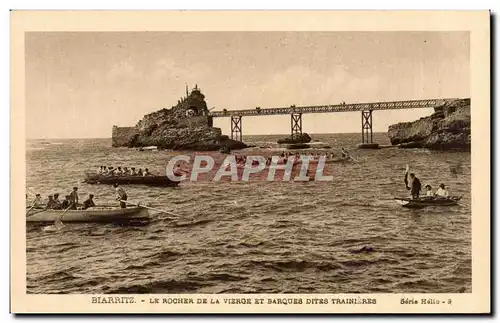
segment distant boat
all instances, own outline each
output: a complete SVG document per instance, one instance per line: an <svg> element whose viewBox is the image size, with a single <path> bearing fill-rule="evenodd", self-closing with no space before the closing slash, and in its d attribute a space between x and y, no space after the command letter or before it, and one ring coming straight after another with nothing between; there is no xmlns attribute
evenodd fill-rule
<svg viewBox="0 0 500 323"><path fill-rule="evenodd" d="M88 184L107 184L111 185L116 183L124 185L146 185L151 186L170 187L174 187L179 185L180 181L173 181L167 176L115 176L101 175L94 173L86 173L85 176L84 182Z"/></svg>

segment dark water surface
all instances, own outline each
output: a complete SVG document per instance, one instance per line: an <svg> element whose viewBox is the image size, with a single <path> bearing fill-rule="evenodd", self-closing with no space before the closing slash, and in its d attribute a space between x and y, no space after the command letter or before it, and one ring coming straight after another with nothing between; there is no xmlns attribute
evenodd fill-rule
<svg viewBox="0 0 500 323"><path fill-rule="evenodd" d="M471 273L470 153L457 152L432 152L420 149L402 150L393 148L376 150L355 150L360 134L337 134L333 135L314 135L314 139L330 144L336 154L342 146L349 148L359 163L327 165L328 174L335 176L333 182L310 182L304 183L255 181L214 183L209 181L194 183L183 182L176 188L126 187L130 201L142 201L152 206L181 214L183 218L174 220L154 211L149 212L154 218L150 225L140 227L96 224L67 224L58 231L46 231L43 226L27 225L27 293L359 293L382 292L446 292L471 291ZM85 170L95 170L98 165L147 167L154 172L164 174L166 164L172 153L167 151L152 152L110 147L110 139L80 140L43 140L29 141L27 149L27 187L31 193L37 192L45 196L58 192L64 197L77 184L81 199L89 193L96 194L96 203L113 204L114 192L109 185L89 185L83 183ZM448 184L451 195L464 195L459 206L410 210L396 204L392 197L408 195L403 182L404 169L407 162L422 181L436 187L442 182ZM245 142L267 147L276 141L276 136L244 137ZM462 163L462 170L458 175L450 172L450 163ZM385 134L373 134L378 143L388 143ZM270 155L274 150L253 148L249 151ZM372 248L371 252L358 252L363 246ZM218 160L225 158L221 154L211 153Z"/></svg>

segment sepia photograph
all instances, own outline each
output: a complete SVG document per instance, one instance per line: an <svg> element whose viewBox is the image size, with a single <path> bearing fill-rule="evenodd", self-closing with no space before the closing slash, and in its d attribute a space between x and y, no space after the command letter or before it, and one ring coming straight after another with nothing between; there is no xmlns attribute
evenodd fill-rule
<svg viewBox="0 0 500 323"><path fill-rule="evenodd" d="M160 304L159 312L172 306L221 305L251 306L274 307L324 305L323 312L335 311L338 305L384 307L377 295L403 295L391 304L412 312L411 303L429 311L457 306L448 294L470 296L479 291L473 278L473 193L490 185L473 177L478 168L489 169L489 145L474 146L476 138L485 139L478 127L489 133L489 99L471 90L480 79L489 90L489 78L473 77L474 34L467 28L433 28L417 30L335 29L302 30L284 29L141 30L29 29L22 33L22 124L23 158L17 165L24 177L15 185L25 196L25 220L17 226L23 239L25 294L29 296L81 295L87 305ZM474 213L476 230L489 232L489 210ZM471 14L489 28L488 13ZM481 119L470 120L474 111L484 114ZM489 207L489 191L484 191L486 202ZM266 299L262 295L280 296Z"/></svg>

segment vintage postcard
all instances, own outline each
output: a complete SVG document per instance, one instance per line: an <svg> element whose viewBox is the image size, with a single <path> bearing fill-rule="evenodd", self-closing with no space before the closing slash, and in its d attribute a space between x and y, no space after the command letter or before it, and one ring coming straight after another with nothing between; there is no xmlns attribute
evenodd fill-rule
<svg viewBox="0 0 500 323"><path fill-rule="evenodd" d="M11 187L11 313L490 313L490 12L481 11L11 11L12 102Z"/></svg>

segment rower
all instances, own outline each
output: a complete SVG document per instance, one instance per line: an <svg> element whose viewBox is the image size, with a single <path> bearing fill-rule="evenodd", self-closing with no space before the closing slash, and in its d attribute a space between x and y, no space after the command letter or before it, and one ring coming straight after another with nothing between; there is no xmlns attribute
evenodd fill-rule
<svg viewBox="0 0 500 323"><path fill-rule="evenodd" d="M348 158L349 156L349 154L342 146L341 150L342 158Z"/></svg>
<svg viewBox="0 0 500 323"><path fill-rule="evenodd" d="M126 167L124 167L123 170L123 175L129 175L130 172L128 168Z"/></svg>
<svg viewBox="0 0 500 323"><path fill-rule="evenodd" d="M39 205L42 205L43 203L41 197L41 195L40 194L36 194L35 199L32 203L31 206L35 207Z"/></svg>
<svg viewBox="0 0 500 323"><path fill-rule="evenodd" d="M130 175L134 176L137 175L136 170L135 172L135 167L132 167L131 170Z"/></svg>
<svg viewBox="0 0 500 323"><path fill-rule="evenodd" d="M75 210L78 203L79 199L77 191L78 191L78 187L73 187L73 189L69 196L70 196L70 202L72 203L71 208Z"/></svg>
<svg viewBox="0 0 500 323"><path fill-rule="evenodd" d="M54 205L53 195L49 195L48 197L48 201L47 201L45 209L52 209Z"/></svg>
<svg viewBox="0 0 500 323"><path fill-rule="evenodd" d="M438 190L436 191L435 195L441 197L446 197L444 198L448 197L448 192L445 188L445 185L441 183L439 186Z"/></svg>
<svg viewBox="0 0 500 323"><path fill-rule="evenodd" d="M62 201L62 207L63 209L67 209L71 204L70 197L70 195L66 195L65 198L66 199Z"/></svg>
<svg viewBox="0 0 500 323"><path fill-rule="evenodd" d="M116 175L119 176L123 175L123 172L120 166L117 168Z"/></svg>
<svg viewBox="0 0 500 323"><path fill-rule="evenodd" d="M409 175L410 181L410 185L408 185L408 172L405 173L405 177L404 179L407 190L410 190L410 193L412 197L412 199L418 199L419 197L420 192L421 188L421 184L420 180L416 177L414 173L410 173Z"/></svg>
<svg viewBox="0 0 500 323"><path fill-rule="evenodd" d="M140 167L137 173L138 176L143 176L143 172L141 168Z"/></svg>
<svg viewBox="0 0 500 323"><path fill-rule="evenodd" d="M115 189L117 196L116 200L119 201L120 201L120 207L122 208L126 208L126 202L123 202L127 200L127 195L123 188L119 187L118 183L115 183L113 186Z"/></svg>
<svg viewBox="0 0 500 323"><path fill-rule="evenodd" d="M84 210L89 208L90 207L94 207L96 206L93 200L94 195L93 194L89 194L88 199L83 202L83 208Z"/></svg>
<svg viewBox="0 0 500 323"><path fill-rule="evenodd" d="M150 176L151 174L148 169L149 168L145 168L143 175L144 176Z"/></svg>
<svg viewBox="0 0 500 323"><path fill-rule="evenodd" d="M56 193L54 195L53 203L53 207L51 208L56 209L62 209L62 204L60 200L58 199L59 195L60 194Z"/></svg>
<svg viewBox="0 0 500 323"><path fill-rule="evenodd" d="M108 169L107 175L112 176L114 176L115 172L115 169L111 166L109 166Z"/></svg>

